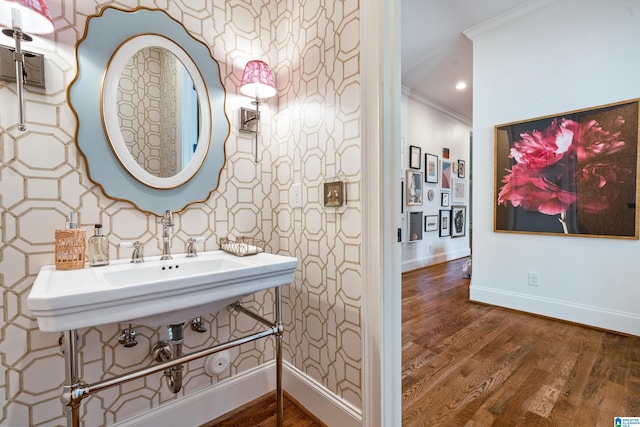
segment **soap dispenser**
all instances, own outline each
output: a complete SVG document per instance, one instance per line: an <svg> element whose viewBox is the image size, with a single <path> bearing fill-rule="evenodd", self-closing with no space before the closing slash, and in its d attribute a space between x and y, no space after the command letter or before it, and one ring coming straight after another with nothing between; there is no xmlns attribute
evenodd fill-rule
<svg viewBox="0 0 640 427"><path fill-rule="evenodd" d="M94 235L89 238L88 243L88 257L90 266L101 266L109 264L109 246L107 237L103 235L101 224L95 224L94 231Z"/></svg>

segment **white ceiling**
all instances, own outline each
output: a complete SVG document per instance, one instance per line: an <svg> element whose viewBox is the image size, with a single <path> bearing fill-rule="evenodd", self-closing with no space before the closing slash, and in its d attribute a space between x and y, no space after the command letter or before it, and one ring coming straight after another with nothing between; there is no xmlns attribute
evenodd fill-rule
<svg viewBox="0 0 640 427"><path fill-rule="evenodd" d="M472 43L462 32L531 1L537 0L402 0L402 54L402 85L428 98L438 104L470 120L472 119ZM455 86L458 81L465 81L468 87L462 91L456 90Z"/></svg>

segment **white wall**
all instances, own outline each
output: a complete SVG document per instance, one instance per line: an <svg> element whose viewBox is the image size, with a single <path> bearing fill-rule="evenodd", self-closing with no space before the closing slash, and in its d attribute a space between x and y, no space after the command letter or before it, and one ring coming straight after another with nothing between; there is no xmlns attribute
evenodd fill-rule
<svg viewBox="0 0 640 427"><path fill-rule="evenodd" d="M474 44L474 181L473 196L474 206L473 271L471 299L640 336L640 289L638 285L640 242L633 240L493 233L493 211L496 200L494 190L494 125L538 117L640 97L640 57L637 53L640 39L640 3L636 0L565 0L534 2L542 7L505 24L504 17L500 22L473 29L469 34ZM527 274L530 270L540 274L539 288L527 285Z"/></svg>
<svg viewBox="0 0 640 427"><path fill-rule="evenodd" d="M404 226L404 236L402 246L402 268L403 272L470 255L469 209L470 147L469 141L471 128L468 120L436 105L427 99L406 89L403 92L402 117L402 133L404 141L404 163L399 180L405 177L405 172L408 168L409 158L409 147L413 145L421 148L421 167L424 174L424 153L438 155L439 162L443 160L442 152L444 147L449 148L450 152L449 162L455 162L459 159L464 160L467 171L465 177L468 192L464 203L450 203L450 207L442 207L440 194L444 191L450 193L450 190L441 190L441 179L437 184L424 182L423 201L422 206L405 206L403 218ZM424 215L438 215L440 210L449 210L452 204L467 206L467 220L465 236L456 238L446 237L439 237L439 232L424 232ZM407 211L423 211L423 240L409 243L407 238L408 232ZM434 199L429 201L425 195L430 188L436 193Z"/></svg>

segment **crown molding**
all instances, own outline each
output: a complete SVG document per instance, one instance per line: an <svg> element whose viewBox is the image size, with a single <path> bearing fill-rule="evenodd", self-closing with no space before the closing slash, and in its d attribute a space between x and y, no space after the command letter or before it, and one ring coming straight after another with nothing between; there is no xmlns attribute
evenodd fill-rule
<svg viewBox="0 0 640 427"><path fill-rule="evenodd" d="M402 86L402 91L403 95L415 100L427 106L432 108L449 117L471 128L472 126L472 120L458 113L451 110L443 105L438 103L427 97L405 86Z"/></svg>
<svg viewBox="0 0 640 427"><path fill-rule="evenodd" d="M549 8L554 7L567 0L533 0L488 20L482 23L463 31L463 34L472 41L482 37L508 24L516 21L526 16L538 13Z"/></svg>

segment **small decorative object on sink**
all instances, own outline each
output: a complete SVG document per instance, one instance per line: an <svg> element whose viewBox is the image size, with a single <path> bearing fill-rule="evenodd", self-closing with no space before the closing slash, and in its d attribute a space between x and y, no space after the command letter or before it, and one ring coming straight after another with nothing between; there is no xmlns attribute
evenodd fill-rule
<svg viewBox="0 0 640 427"><path fill-rule="evenodd" d="M84 268L85 264L86 240L86 230L77 228L76 212L70 212L65 229L55 229L55 266L56 270L72 270Z"/></svg>
<svg viewBox="0 0 640 427"><path fill-rule="evenodd" d="M240 237L235 241L226 238L220 238L220 248L224 251L239 256L253 255L259 253L264 252L266 244L266 241L258 239L246 237Z"/></svg>
<svg viewBox="0 0 640 427"><path fill-rule="evenodd" d="M107 237L102 233L102 224L95 224L94 229L94 235L89 238L88 243L88 255L89 257L88 261L90 266L101 266L109 264L109 245Z"/></svg>

